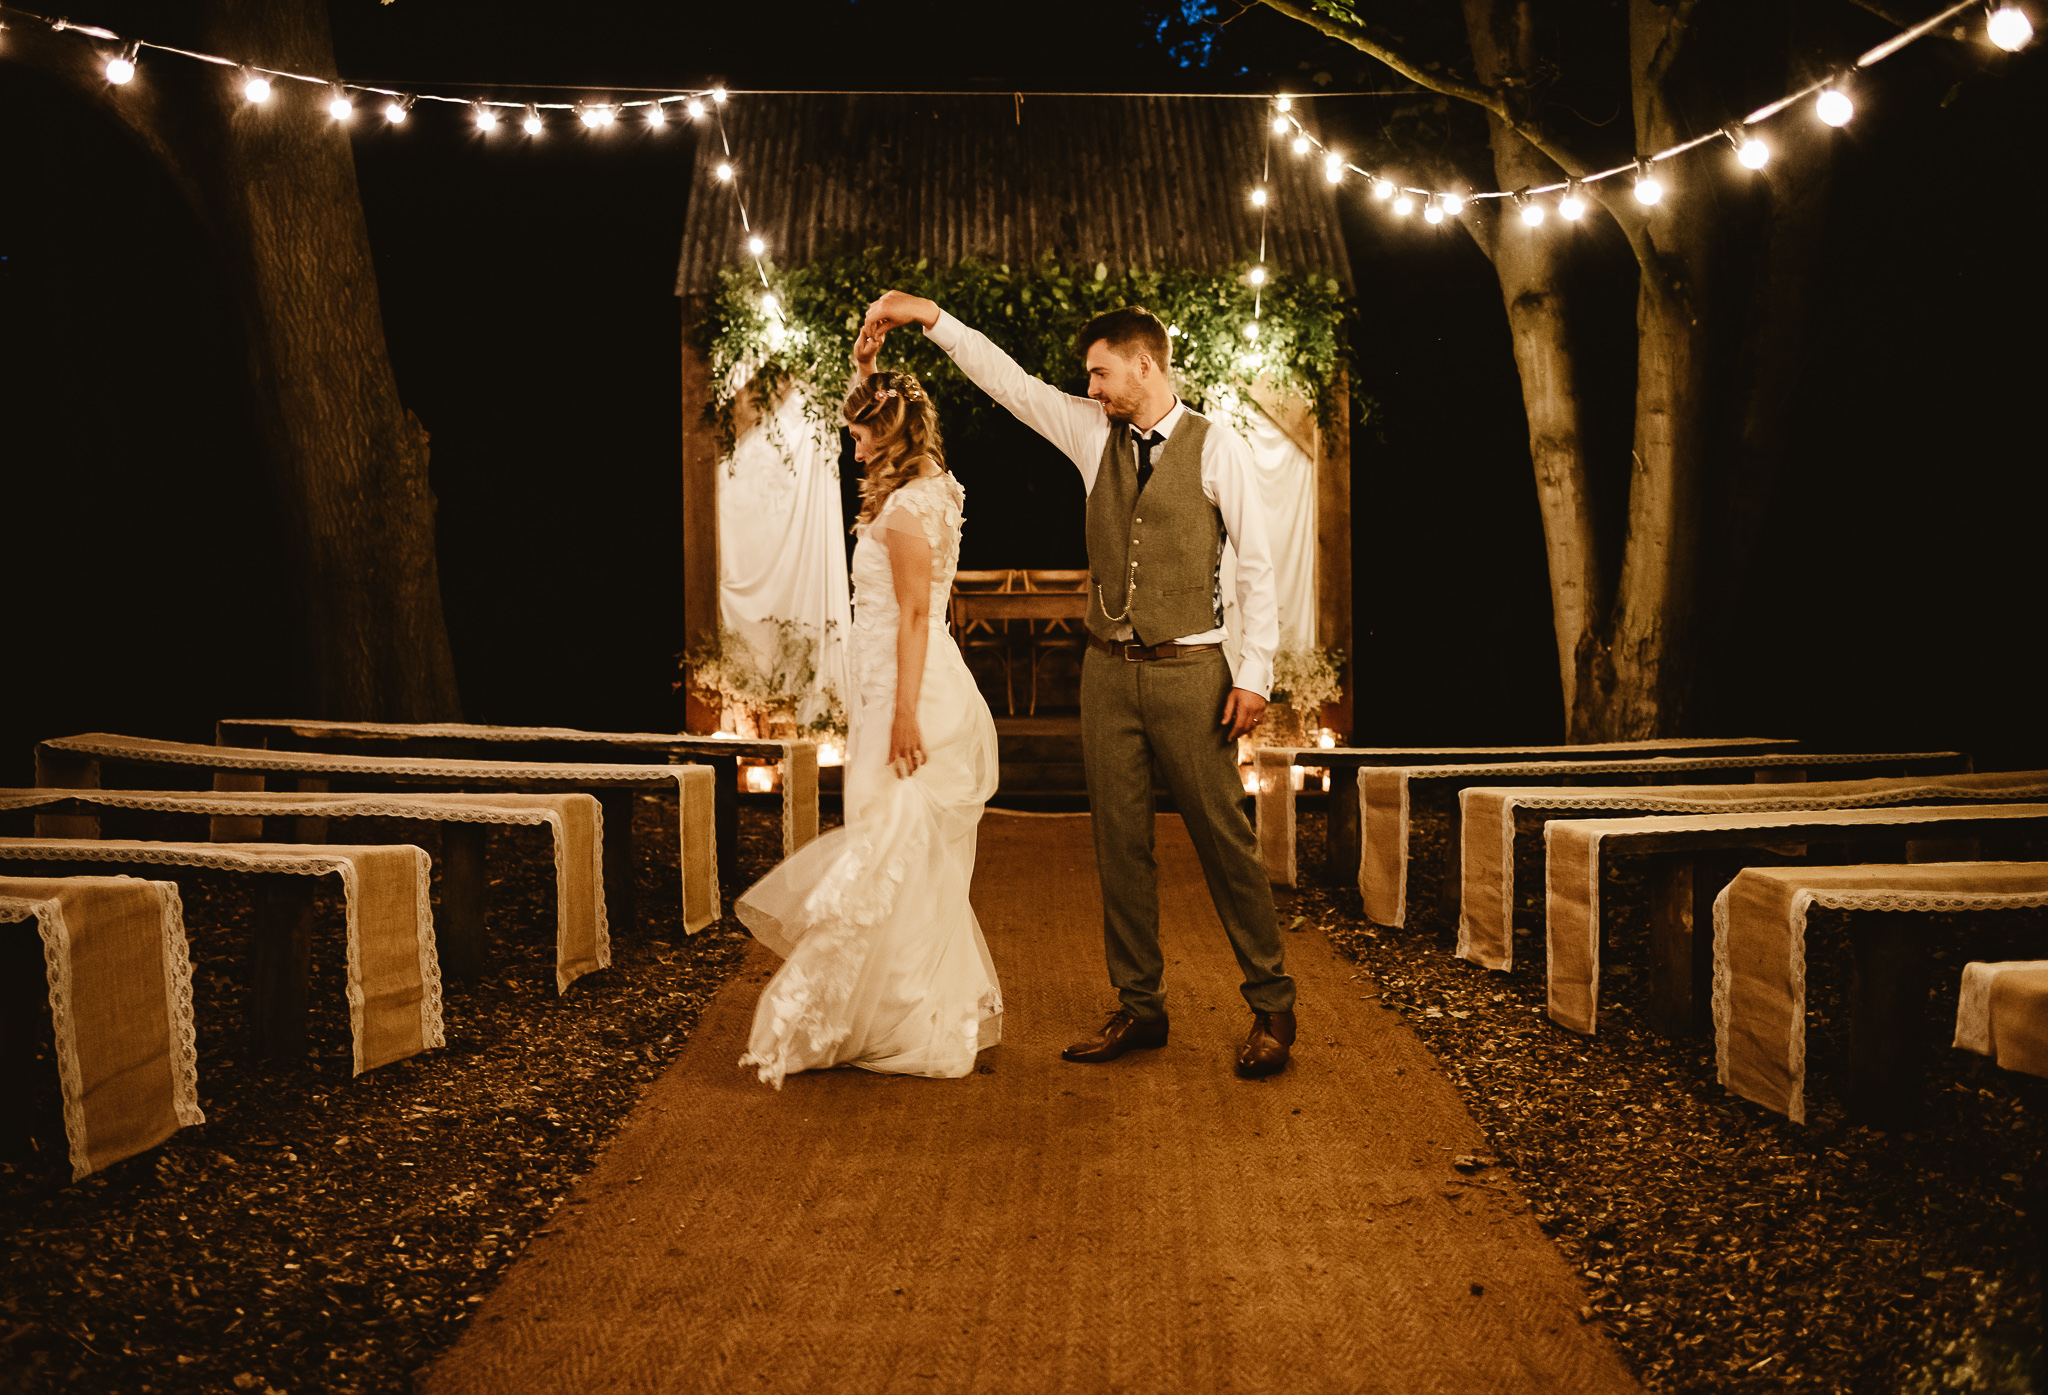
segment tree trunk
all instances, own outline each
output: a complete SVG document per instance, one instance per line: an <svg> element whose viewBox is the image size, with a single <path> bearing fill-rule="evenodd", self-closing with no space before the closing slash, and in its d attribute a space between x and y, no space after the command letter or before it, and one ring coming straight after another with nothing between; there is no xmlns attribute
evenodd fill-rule
<svg viewBox="0 0 2048 1395"><path fill-rule="evenodd" d="M261 107L243 100L233 71L167 55L147 54L135 81L118 88L105 83L96 50L80 37L21 25L8 34L11 55L63 76L116 119L165 165L213 236L241 311L254 411L297 571L291 579L301 616L300 651L310 715L352 719L431 720L461 716L454 667L441 604L425 431L400 402L384 336L373 265L346 128L327 115L321 90L282 80ZM201 0L202 46L278 70L333 74L332 44L323 0Z"/></svg>

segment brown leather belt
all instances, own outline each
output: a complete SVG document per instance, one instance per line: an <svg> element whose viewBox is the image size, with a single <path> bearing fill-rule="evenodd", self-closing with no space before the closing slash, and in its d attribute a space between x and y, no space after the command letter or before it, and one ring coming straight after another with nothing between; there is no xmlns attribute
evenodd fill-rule
<svg viewBox="0 0 2048 1395"><path fill-rule="evenodd" d="M1092 634L1087 638L1091 647L1126 661L1148 661L1178 657L1222 648L1220 643L1207 643L1187 645L1168 643L1147 648L1132 644L1113 644Z"/></svg>

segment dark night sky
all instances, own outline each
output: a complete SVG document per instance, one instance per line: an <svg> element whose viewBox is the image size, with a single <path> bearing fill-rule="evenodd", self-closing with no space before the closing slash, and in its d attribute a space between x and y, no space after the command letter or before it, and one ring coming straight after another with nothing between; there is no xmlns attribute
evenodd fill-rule
<svg viewBox="0 0 2048 1395"><path fill-rule="evenodd" d="M2044 89L2038 52L1960 85L1938 54L1909 52L1868 79L1866 108L1843 138L1823 323L1806 368L1796 470L1784 484L1714 726L1900 749L1958 742L1994 763L2046 763L2033 678L2041 636L2042 453L2033 417L2041 373L2038 241ZM691 154L687 134L481 147L457 116L424 113L400 132L361 122L356 155L401 393L432 433L446 602L470 718L671 729L680 721L667 685L680 636L677 307L670 290ZM201 237L161 179L86 107L0 61L1 462L15 582L14 665L0 731L0 783L26 783L31 739L94 727L205 740L212 717L289 708L275 550L240 395L234 331ZM1555 739L1557 702L1540 534L1505 320L1491 271L1463 235L1394 228L1355 203L1346 218L1362 303L1357 386L1380 406L1353 449L1361 738L1375 742ZM1368 65L1261 9L1216 32L1163 5L1098 7L1082 35L1034 20L974 33L953 6L897 0L748 7L333 2L341 71L362 80L766 87L1264 90L1328 70L1337 89L1378 84ZM1318 113L1332 132L1372 132L1386 115L1378 98L1323 98ZM149 6L111 4L80 17L152 34ZM1042 564L1022 535L1009 562Z"/></svg>

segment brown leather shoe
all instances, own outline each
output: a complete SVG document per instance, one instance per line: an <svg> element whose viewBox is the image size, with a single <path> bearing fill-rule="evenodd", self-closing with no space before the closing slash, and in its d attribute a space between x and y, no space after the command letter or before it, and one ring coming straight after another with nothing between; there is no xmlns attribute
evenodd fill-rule
<svg viewBox="0 0 2048 1395"><path fill-rule="evenodd" d="M1256 1013L1250 1033L1237 1059L1237 1074L1247 1078L1256 1078L1278 1073L1286 1067L1290 1059L1290 1049L1296 1038L1295 1013L1291 1010L1271 1013Z"/></svg>
<svg viewBox="0 0 2048 1395"><path fill-rule="evenodd" d="M1119 1008L1095 1036L1064 1048L1062 1058L1070 1062L1097 1063L1112 1061L1131 1050L1162 1047L1168 1038L1168 1021L1163 1017L1142 1023L1127 1009Z"/></svg>

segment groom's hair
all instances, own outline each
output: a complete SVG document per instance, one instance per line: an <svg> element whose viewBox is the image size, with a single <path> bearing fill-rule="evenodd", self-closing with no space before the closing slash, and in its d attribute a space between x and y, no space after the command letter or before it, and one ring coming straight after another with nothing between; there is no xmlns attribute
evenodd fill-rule
<svg viewBox="0 0 2048 1395"><path fill-rule="evenodd" d="M1085 359L1090 348L1098 341L1105 341L1111 350L1128 361L1141 352L1149 354L1162 371L1170 369L1170 340L1165 328L1159 319L1141 306L1127 306L1097 315L1082 326L1076 337L1075 348L1077 355Z"/></svg>

